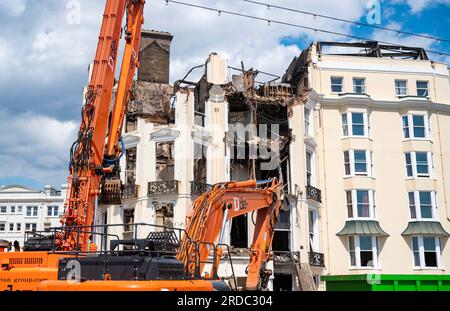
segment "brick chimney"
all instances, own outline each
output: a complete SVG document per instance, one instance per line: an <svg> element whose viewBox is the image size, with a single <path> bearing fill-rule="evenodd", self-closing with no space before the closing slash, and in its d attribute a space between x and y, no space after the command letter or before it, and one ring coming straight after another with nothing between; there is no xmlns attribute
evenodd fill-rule
<svg viewBox="0 0 450 311"><path fill-rule="evenodd" d="M173 36L169 33L150 30L142 30L142 36L140 48L140 66L138 70L138 80L142 81L167 84L169 83L170 50L170 46Z"/></svg>

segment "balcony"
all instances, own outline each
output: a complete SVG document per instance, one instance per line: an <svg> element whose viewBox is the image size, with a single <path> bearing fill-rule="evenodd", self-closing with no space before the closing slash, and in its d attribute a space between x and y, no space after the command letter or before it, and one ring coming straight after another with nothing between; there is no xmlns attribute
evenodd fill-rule
<svg viewBox="0 0 450 311"><path fill-rule="evenodd" d="M311 266L320 267L325 267L324 260L324 254L315 252L309 252L309 263Z"/></svg>
<svg viewBox="0 0 450 311"><path fill-rule="evenodd" d="M204 183L197 181L192 181L190 182L191 188L191 192L190 190L191 196L199 196L204 193L209 191L212 189L212 185L205 183Z"/></svg>
<svg viewBox="0 0 450 311"><path fill-rule="evenodd" d="M122 199L134 199L138 197L139 190L139 186L134 184L126 184L123 187Z"/></svg>
<svg viewBox="0 0 450 311"><path fill-rule="evenodd" d="M171 180L173 181L163 181L149 182L148 185L148 196L163 195L178 195L179 191L179 181L175 180Z"/></svg>
<svg viewBox="0 0 450 311"><path fill-rule="evenodd" d="M310 199L320 203L322 203L322 199L321 190L310 185L307 185L306 188L306 193L307 199Z"/></svg>

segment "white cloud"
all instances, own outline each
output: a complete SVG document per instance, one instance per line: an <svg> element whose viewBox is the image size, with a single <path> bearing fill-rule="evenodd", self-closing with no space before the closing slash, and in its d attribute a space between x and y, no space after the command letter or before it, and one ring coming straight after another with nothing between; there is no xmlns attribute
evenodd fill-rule
<svg viewBox="0 0 450 311"><path fill-rule="evenodd" d="M75 137L78 126L74 121L62 121L46 116L33 113L28 113L17 115L12 114L5 110L0 110L0 132L4 134L0 136L0 145L2 146L0 156L0 178L5 178L15 176L36 180L44 184L50 183L56 185L64 183L67 175L69 149Z"/></svg>
<svg viewBox="0 0 450 311"><path fill-rule="evenodd" d="M0 9L7 13L8 15L15 16L20 16L26 9L27 5L26 0L2 0L0 3Z"/></svg>
<svg viewBox="0 0 450 311"><path fill-rule="evenodd" d="M247 67L255 67L260 70L282 75L294 56L298 55L300 51L297 46L283 46L280 42L283 37L303 37L307 42L318 39L335 40L336 36L313 32L300 28L278 25L272 22L269 27L266 22L231 16L224 13L219 17L217 13L178 5L170 3L166 6L164 0L147 2L145 11L146 21L145 28L162 30L171 32L175 37L172 43L171 74L172 80L180 79L190 67L203 63L210 52L217 52L229 56L229 64L233 66L239 66L241 59ZM342 23L300 14L278 10L274 8L268 9L264 7L239 1L203 1L197 0L192 2L221 9L248 14L274 20L278 20L296 24L346 33L351 33L349 25ZM366 1L354 1L346 0L338 2L324 1L290 0L286 1L274 1L270 3L355 20L366 14Z"/></svg>

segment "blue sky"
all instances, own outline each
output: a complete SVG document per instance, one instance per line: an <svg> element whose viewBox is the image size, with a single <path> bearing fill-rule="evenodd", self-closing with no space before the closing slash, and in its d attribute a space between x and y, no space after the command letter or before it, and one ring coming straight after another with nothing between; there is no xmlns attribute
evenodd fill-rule
<svg viewBox="0 0 450 311"><path fill-rule="evenodd" d="M0 129L0 185L18 183L40 188L47 184L59 186L66 181L69 148L76 135L80 120L82 89L87 82L87 67L94 56L105 0L22 0L6 1L0 0ZM349 40L330 35L316 34L295 28L248 20L223 14L219 17L216 13L178 6L173 4L166 5L164 0L147 0L144 28L171 32L174 36L171 52L171 81L183 76L190 67L204 62L210 52L219 52L227 57L231 66L239 65L242 59L246 66L282 75L292 59L314 40ZM346 24L257 6L238 0L184 0L189 2L267 18L280 20L381 40L399 42L406 45L415 45L450 53L450 44L377 31L370 29L352 27ZM423 33L450 39L448 32L450 24L450 0L386 0L381 2L381 25L412 32ZM366 23L368 0L313 1L307 0L277 0L270 3ZM80 6L80 23L71 24L66 21L74 2ZM443 61L450 59L429 54L430 58Z"/></svg>
<svg viewBox="0 0 450 311"><path fill-rule="evenodd" d="M449 2L445 3L433 2L428 3L417 12L413 12L410 6L407 2L393 1L382 1L380 6L381 12L381 17L379 26L411 33L424 34L434 37L450 40L448 32L450 25L450 7ZM363 38L373 38L375 34L380 33L380 30L370 27L358 26L352 26L349 34ZM450 43L418 38L429 44L425 46L432 51L450 54ZM302 48L310 44L310 37L306 34L300 37L284 37L279 41L283 44L288 45L295 44ZM392 35L385 41L396 43L395 39L403 40L413 38L410 36L387 31L386 33ZM429 53L429 58L439 60L448 63L448 57L438 55L438 54ZM357 21L361 23L368 23L366 15L362 15ZM346 41L351 39L344 37L339 38ZM334 16L332 13L322 15ZM318 20L323 18L316 17Z"/></svg>

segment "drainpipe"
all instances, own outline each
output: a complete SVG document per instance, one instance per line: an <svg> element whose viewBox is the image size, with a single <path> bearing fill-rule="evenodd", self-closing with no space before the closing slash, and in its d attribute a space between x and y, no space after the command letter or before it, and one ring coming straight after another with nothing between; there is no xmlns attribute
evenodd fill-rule
<svg viewBox="0 0 450 311"><path fill-rule="evenodd" d="M323 112L322 105L320 105L320 109L318 110L319 116L318 115L319 123L321 128L322 150L322 161L323 181L323 185L322 187L323 191L322 195L323 203L322 208L324 211L329 208L327 204L328 203L327 196L326 185L327 187L327 177L325 163L325 153L326 155L325 148L324 138L325 136L324 129ZM331 270L330 249L330 234L328 216L328 210L324 213L320 213L326 215L321 215L321 217L325 216L326 238L327 243L326 252L327 256L326 257L326 261L325 268L329 275ZM322 74L321 69L317 65L317 69L319 73L320 89L322 93Z"/></svg>
<svg viewBox="0 0 450 311"><path fill-rule="evenodd" d="M445 186L446 184L445 179L446 181L444 170L444 162L442 148L442 143L440 125L440 114L438 108L436 108L437 126L439 143L440 159L441 172L442 178L443 188L444 202L447 220L450 221L450 206L448 205L446 188ZM437 101L436 92L435 73L433 70L433 83L434 99L435 104Z"/></svg>

